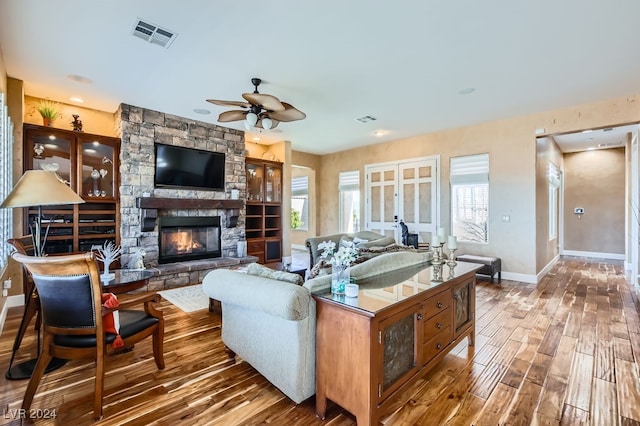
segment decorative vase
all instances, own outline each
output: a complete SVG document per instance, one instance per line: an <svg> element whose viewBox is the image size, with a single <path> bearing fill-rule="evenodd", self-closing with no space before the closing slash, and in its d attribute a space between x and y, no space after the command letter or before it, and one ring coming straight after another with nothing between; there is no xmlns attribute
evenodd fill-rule
<svg viewBox="0 0 640 426"><path fill-rule="evenodd" d="M52 127L53 123L53 120L50 118L43 117L43 126L50 127Z"/></svg>
<svg viewBox="0 0 640 426"><path fill-rule="evenodd" d="M350 265L333 265L332 270L331 293L341 295L345 293L345 289L346 285L350 283Z"/></svg>

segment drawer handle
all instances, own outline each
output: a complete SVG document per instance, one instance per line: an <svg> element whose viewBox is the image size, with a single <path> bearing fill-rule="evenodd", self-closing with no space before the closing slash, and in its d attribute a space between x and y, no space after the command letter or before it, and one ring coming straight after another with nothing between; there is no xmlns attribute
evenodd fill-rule
<svg viewBox="0 0 640 426"><path fill-rule="evenodd" d="M440 350L442 348L442 344L440 343L439 342L436 346L437 350Z"/></svg>
<svg viewBox="0 0 640 426"><path fill-rule="evenodd" d="M422 320L423 317L422 314L418 314L417 317L418 320Z"/></svg>
<svg viewBox="0 0 640 426"><path fill-rule="evenodd" d="M438 308L442 308L443 304L439 301L438 300L437 307Z"/></svg>
<svg viewBox="0 0 640 426"><path fill-rule="evenodd" d="M438 322L436 326L439 330L440 329L442 328L442 323Z"/></svg>

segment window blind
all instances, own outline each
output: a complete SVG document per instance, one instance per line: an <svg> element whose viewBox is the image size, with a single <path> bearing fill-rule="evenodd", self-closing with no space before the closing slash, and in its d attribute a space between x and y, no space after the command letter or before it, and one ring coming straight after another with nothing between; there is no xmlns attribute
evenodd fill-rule
<svg viewBox="0 0 640 426"><path fill-rule="evenodd" d="M13 126L9 117L4 94L0 92L0 174L0 200L4 200L12 190L13 186L13 180L12 176L13 166ZM12 237L13 221L13 209L10 208L0 209L0 268L4 267L7 263L11 249L9 245L5 242Z"/></svg>
<svg viewBox="0 0 640 426"><path fill-rule="evenodd" d="M548 176L550 185L552 185L558 187L560 186L560 171L557 166L553 163L549 161L548 170Z"/></svg>
<svg viewBox="0 0 640 426"><path fill-rule="evenodd" d="M489 154L479 154L452 158L450 159L450 184L456 184L481 183L488 183L489 179Z"/></svg>
<svg viewBox="0 0 640 426"><path fill-rule="evenodd" d="M303 196L308 195L308 176L300 176L298 177L293 177L291 180L291 193L293 197L299 196Z"/></svg>
<svg viewBox="0 0 640 426"><path fill-rule="evenodd" d="M359 178L359 170L354 170L352 171L339 172L339 191L357 191L360 189Z"/></svg>

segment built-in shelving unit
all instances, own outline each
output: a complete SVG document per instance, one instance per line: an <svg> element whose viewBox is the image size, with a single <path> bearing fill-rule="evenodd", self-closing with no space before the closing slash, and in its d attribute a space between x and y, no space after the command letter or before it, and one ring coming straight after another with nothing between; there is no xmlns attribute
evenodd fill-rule
<svg viewBox="0 0 640 426"><path fill-rule="evenodd" d="M52 254L89 251L93 247L102 246L107 239L119 245L120 235L120 206L118 194L119 182L119 161L120 139L98 135L40 126L25 124L23 141L24 163L24 170L38 169L53 170L63 179L86 201L82 204L72 205L48 206L42 210L44 224L49 225L49 232L44 252ZM37 205L25 211L25 234L30 233L28 226L38 214Z"/></svg>
<svg viewBox="0 0 640 426"><path fill-rule="evenodd" d="M249 255L257 256L260 263L275 262L280 261L282 256L282 163L271 161L247 158L246 162L247 180L247 195L246 210L245 233L247 241L247 251Z"/></svg>

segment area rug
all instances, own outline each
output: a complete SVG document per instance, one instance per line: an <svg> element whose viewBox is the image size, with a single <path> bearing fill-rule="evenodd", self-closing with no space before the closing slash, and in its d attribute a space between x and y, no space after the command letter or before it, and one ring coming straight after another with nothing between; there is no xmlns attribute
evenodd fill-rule
<svg viewBox="0 0 640 426"><path fill-rule="evenodd" d="M185 312L193 312L199 310L205 309L209 307L209 297L203 292L201 284L188 286L167 290L157 292L165 299Z"/></svg>

